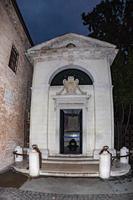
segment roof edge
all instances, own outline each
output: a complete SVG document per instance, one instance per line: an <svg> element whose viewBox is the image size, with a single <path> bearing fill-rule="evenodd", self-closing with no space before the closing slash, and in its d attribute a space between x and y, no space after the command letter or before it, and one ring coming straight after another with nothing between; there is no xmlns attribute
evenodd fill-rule
<svg viewBox="0 0 133 200"><path fill-rule="evenodd" d="M64 38L69 36L72 37L84 39L89 42L89 41L93 41L100 45L102 45L108 48L114 48L115 50L116 46L116 45L109 43L105 41L104 41L94 38L82 35L75 33L66 33L68 34L64 34L56 37L49 40L36 45L28 50L39 50L42 46L46 46L46 47L51 44L51 43L56 41L57 40L64 39Z"/></svg>
<svg viewBox="0 0 133 200"><path fill-rule="evenodd" d="M22 26L27 37L28 38L31 45L32 46L34 46L34 44L29 32L23 18L19 8L17 4L16 0L11 0L13 6L19 19Z"/></svg>

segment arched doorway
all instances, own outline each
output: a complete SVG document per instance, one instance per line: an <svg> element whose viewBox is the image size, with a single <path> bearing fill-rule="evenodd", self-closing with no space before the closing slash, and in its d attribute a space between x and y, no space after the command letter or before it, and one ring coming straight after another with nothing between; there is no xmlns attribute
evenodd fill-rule
<svg viewBox="0 0 133 200"><path fill-rule="evenodd" d="M64 96L62 101L59 95L61 105L58 106L58 110L59 116L58 114L59 120L59 130L60 144L59 153L62 154L82 154L83 150L82 151L83 141L83 131L84 121L85 111L84 106L82 100L82 94L81 97L80 97L76 95L72 95L66 94L65 97L67 99L65 104L63 101L64 101ZM68 77L74 77L74 80L78 80L79 82L79 86L84 85L93 85L93 81L91 79L88 74L87 74L81 70L73 68L69 69L65 69L56 74L51 81L50 85L53 86L62 86L63 84L63 80L68 80ZM72 104L71 98L73 98L73 102ZM85 100L88 97L84 97ZM58 102L58 98L57 96L57 100ZM80 98L80 102L79 104L79 100Z"/></svg>

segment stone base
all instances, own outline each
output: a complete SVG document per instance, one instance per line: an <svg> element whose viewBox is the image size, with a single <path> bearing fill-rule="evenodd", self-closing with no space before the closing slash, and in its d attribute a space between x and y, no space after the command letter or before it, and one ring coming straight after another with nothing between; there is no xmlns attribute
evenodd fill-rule
<svg viewBox="0 0 133 200"><path fill-rule="evenodd" d="M131 168L132 167L128 164L124 164L119 162L118 163L114 163L111 169L111 176L115 177L116 176L121 176L126 174L129 173L129 172Z"/></svg>
<svg viewBox="0 0 133 200"><path fill-rule="evenodd" d="M40 150L42 154L42 159L48 159L49 151L48 149L40 149Z"/></svg>
<svg viewBox="0 0 133 200"><path fill-rule="evenodd" d="M48 176L67 177L98 177L100 176L99 171L99 165L100 164L91 162L89 163L67 163L63 162L65 163L57 162L53 163L47 162L49 163L42 163L42 166L40 170L40 175ZM119 162L116 163L114 162L112 167L111 168L110 176L114 177L121 176L126 174L130 171L130 167L131 168L129 164L123 164ZM28 167L29 165L28 160L25 160L25 161L18 163L14 163L14 165L12 167L17 171L22 173L29 174L29 170Z"/></svg>

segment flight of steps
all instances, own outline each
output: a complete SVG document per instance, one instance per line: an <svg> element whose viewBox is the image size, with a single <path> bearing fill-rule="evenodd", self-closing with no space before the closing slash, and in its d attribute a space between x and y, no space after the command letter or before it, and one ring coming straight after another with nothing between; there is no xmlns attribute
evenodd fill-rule
<svg viewBox="0 0 133 200"><path fill-rule="evenodd" d="M77 156L72 156L68 155L70 156L64 156L50 157L49 156L47 160L43 160L42 163L42 168L40 172L40 175L51 176L70 177L98 177L99 175L99 161L97 160L95 160L90 157Z"/></svg>
<svg viewBox="0 0 133 200"><path fill-rule="evenodd" d="M93 160L92 158L80 156L71 156L67 157L63 156L64 157L50 157L46 160L43 160L41 169L40 170L40 175L47 176L67 177L99 177L99 161L97 160ZM129 164L117 163L114 162L112 167L111 168L111 176L121 176L126 174L130 171L131 167ZM24 160L21 162L17 162L12 165L12 168L17 171L25 174L29 174L29 164L28 160Z"/></svg>
<svg viewBox="0 0 133 200"><path fill-rule="evenodd" d="M43 158L42 163L48 163L46 164L51 163L66 164L98 164L99 162L99 160L95 160L91 157L81 156L75 155L77 156L72 156L68 155L70 156L64 155L66 156L49 156L47 160L44 160Z"/></svg>

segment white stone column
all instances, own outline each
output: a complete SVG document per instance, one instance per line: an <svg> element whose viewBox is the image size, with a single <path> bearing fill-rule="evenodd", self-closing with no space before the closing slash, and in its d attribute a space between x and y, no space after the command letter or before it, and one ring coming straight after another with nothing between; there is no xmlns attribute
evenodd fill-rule
<svg viewBox="0 0 133 200"><path fill-rule="evenodd" d="M48 131L47 133L48 126L48 122L47 124L48 118L48 97L49 85L47 84L43 85L41 85L37 87L34 86L32 89L32 95L31 108L31 112L30 129L30 145L35 144L37 144L39 148L44 150L46 151L48 147L46 146L48 145L47 141L48 135L47 137Z"/></svg>
<svg viewBox="0 0 133 200"><path fill-rule="evenodd" d="M111 111L111 122L112 132L111 139L112 137L111 144L111 148L114 149L114 110L113 97L113 87L111 84L110 91L110 97Z"/></svg>
<svg viewBox="0 0 133 200"><path fill-rule="evenodd" d="M96 85L94 86L95 96L95 144L94 157L97 159L99 156L99 152L102 147L106 145L111 149L113 148L112 139L113 141L113 133L114 135L113 128L113 115L112 110L113 112L112 92L112 86L108 85Z"/></svg>

